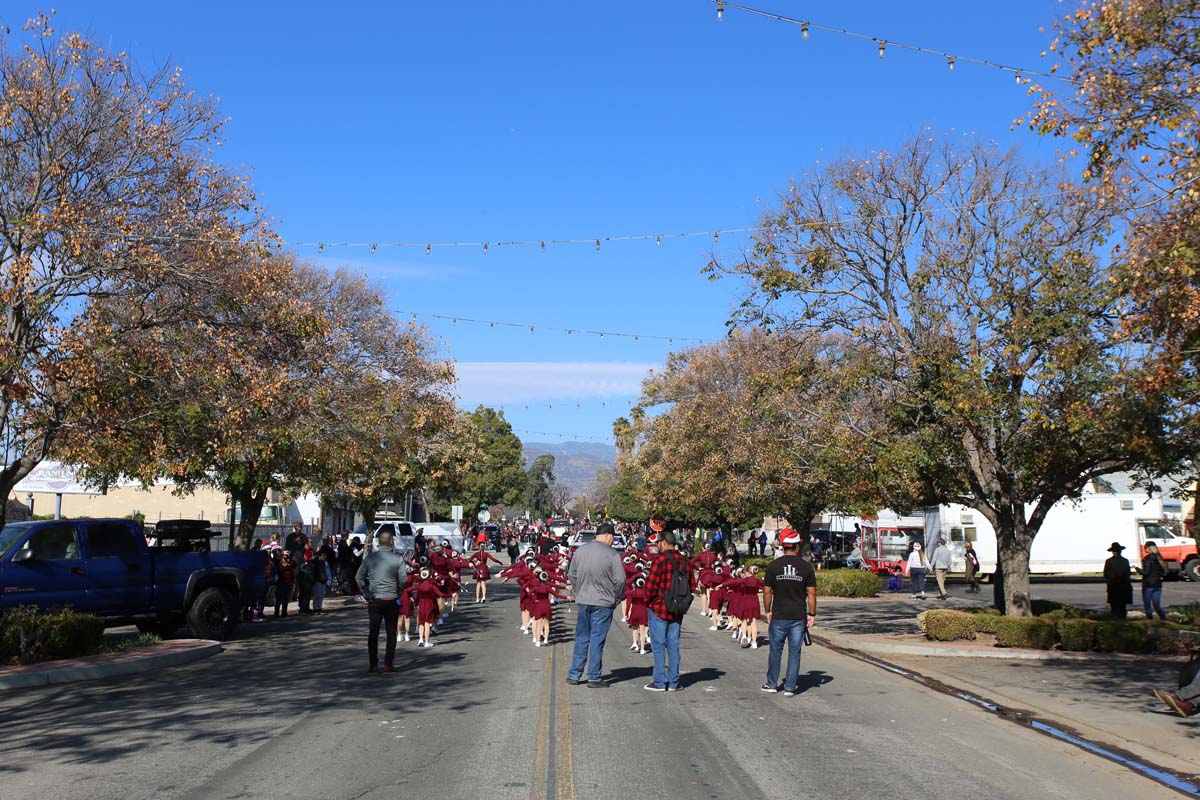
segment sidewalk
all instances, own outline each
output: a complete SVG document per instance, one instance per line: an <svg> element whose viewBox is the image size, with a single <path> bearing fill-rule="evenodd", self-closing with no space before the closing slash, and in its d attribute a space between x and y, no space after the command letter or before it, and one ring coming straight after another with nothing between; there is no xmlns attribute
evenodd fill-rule
<svg viewBox="0 0 1200 800"><path fill-rule="evenodd" d="M1152 695L1152 688L1175 688L1179 670L1187 659L1156 656L1132 656L1003 649L973 642L929 643L917 631L915 613L933 607L960 607L979 603L954 598L938 605L890 596L863 600L822 599L815 636L835 646L859 652L1011 709L1057 723L1083 738L1120 749L1156 765L1185 774L1200 776L1200 717L1179 718Z"/></svg>
<svg viewBox="0 0 1200 800"><path fill-rule="evenodd" d="M221 652L222 646L219 642L199 639L170 639L157 644L118 653L109 653L75 659L52 661L0 668L0 690L59 684L136 674L192 662Z"/></svg>

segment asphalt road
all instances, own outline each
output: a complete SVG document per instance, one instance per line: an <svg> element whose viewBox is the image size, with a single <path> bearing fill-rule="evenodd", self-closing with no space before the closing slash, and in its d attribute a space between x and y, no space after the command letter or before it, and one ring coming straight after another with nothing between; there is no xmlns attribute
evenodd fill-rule
<svg viewBox="0 0 1200 800"><path fill-rule="evenodd" d="M247 626L222 655L153 675L0 694L0 798L123 800L138 798L380 800L398 798L706 798L875 797L902 798L1115 798L1173 796L1171 792L1117 766L850 658L814 647L803 656L803 692L794 698L760 693L767 649L740 650L723 634L709 632L695 613L684 624L682 693L645 693L651 657L630 653L624 627L614 626L605 669L615 681L607 690L565 686L571 607L559 607L553 648L536 648L518 633L513 589L496 587L494 604L463 606L430 651L401 645L399 675L365 674L365 612L357 608L317 618Z"/></svg>

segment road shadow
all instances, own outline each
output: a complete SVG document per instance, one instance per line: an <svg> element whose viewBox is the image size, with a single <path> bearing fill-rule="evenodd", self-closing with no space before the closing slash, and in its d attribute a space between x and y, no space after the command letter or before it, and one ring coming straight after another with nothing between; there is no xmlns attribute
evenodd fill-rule
<svg viewBox="0 0 1200 800"><path fill-rule="evenodd" d="M832 682L835 677L819 670L811 670L806 673L802 673L798 676L797 687L797 694L802 694L811 689L818 688Z"/></svg>
<svg viewBox="0 0 1200 800"><path fill-rule="evenodd" d="M495 615L456 613L447 624L449 636L436 637L434 649L417 649L415 641L399 645L396 657L397 674L367 675L366 645L368 623L365 607L344 612L241 625L236 639L226 643L227 653L192 664L130 677L0 693L0 717L5 723L0 745L0 774L18 772L28 755L64 764L109 765L116 760L155 750L164 738L185 742L216 742L233 750L250 749L272 739L277 732L266 729L231 731L220 720L236 716L290 719L299 707L313 713L328 711L396 719L434 709L465 712L478 705L478 685L445 679L471 654L442 645L466 642L497 623ZM515 596L515 589L495 588L497 600ZM323 676L338 676L332 683Z"/></svg>
<svg viewBox="0 0 1200 800"><path fill-rule="evenodd" d="M681 688L686 688L697 684L714 681L718 680L726 674L725 671L712 667L705 667L697 670L680 674L679 684Z"/></svg>

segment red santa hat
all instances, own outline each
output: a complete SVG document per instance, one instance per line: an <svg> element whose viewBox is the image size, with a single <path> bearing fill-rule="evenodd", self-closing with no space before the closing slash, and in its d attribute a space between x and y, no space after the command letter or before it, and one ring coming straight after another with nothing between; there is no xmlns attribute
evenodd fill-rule
<svg viewBox="0 0 1200 800"><path fill-rule="evenodd" d="M783 546L795 546L800 544L802 537L797 531L789 528L785 528L780 533L780 541Z"/></svg>

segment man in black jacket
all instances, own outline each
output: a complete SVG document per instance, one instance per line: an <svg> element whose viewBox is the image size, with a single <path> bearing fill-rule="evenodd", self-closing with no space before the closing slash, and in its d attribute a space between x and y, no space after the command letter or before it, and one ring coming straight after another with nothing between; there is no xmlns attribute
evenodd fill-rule
<svg viewBox="0 0 1200 800"><path fill-rule="evenodd" d="M1113 554L1105 563L1104 576L1107 586L1107 600L1110 605L1112 616L1123 620L1127 615L1127 607L1132 601L1132 591L1131 568L1128 560L1121 555L1124 548L1120 543L1114 541L1108 550Z"/></svg>

